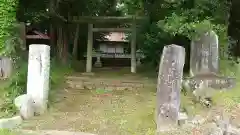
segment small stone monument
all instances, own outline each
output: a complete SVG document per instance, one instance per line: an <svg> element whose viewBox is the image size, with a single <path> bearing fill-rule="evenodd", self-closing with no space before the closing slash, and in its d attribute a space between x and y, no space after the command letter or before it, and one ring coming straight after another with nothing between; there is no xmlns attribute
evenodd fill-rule
<svg viewBox="0 0 240 135"><path fill-rule="evenodd" d="M12 60L8 57L0 57L0 78L5 79L10 77L12 72Z"/></svg>
<svg viewBox="0 0 240 135"><path fill-rule="evenodd" d="M31 96L34 102L35 109L36 113L42 114L47 108L48 97L49 87L49 80L50 60L50 46L46 45L38 44L34 44L29 46L29 51L28 70L28 74L27 81L28 79L27 86L27 94Z"/></svg>
<svg viewBox="0 0 240 135"><path fill-rule="evenodd" d="M164 131L173 130L171 129L178 125L179 112L180 108L180 97L181 85L183 73L183 69L185 61L185 50L183 47L176 45L172 44L174 45L169 45L164 47L160 63L158 76L157 93L156 121L157 125L157 133Z"/></svg>
<svg viewBox="0 0 240 135"><path fill-rule="evenodd" d="M193 41L192 40L191 47L190 66L190 76L193 76L201 72L212 72L217 74L219 71L219 63L218 38L217 34L213 31L209 31L201 35L200 36L199 38Z"/></svg>
<svg viewBox="0 0 240 135"><path fill-rule="evenodd" d="M225 77L218 75L219 71L219 58L218 41L218 37L214 31L210 31L201 35L199 39L193 41L191 46L190 71L190 75L191 77L185 79L183 83L184 88L194 91L193 94L199 98L197 99L206 102L202 99L211 98L212 94L210 94L212 90L220 90L233 88L235 85L235 78L227 77Z"/></svg>
<svg viewBox="0 0 240 135"><path fill-rule="evenodd" d="M14 129L19 126L20 126L20 125L23 121L21 117L22 116L13 116L15 117L7 118L0 119L0 129Z"/></svg>

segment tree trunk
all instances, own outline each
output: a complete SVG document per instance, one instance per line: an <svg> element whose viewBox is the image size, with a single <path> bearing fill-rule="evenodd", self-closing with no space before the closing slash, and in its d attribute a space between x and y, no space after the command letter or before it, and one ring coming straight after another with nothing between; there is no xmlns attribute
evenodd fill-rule
<svg viewBox="0 0 240 135"><path fill-rule="evenodd" d="M72 50L73 59L76 59L77 61L78 53L78 42L79 38L80 26L81 25L77 24L76 31L74 39L73 52Z"/></svg>
<svg viewBox="0 0 240 135"><path fill-rule="evenodd" d="M240 12L239 5L240 7L240 2L237 0L231 0L230 14L229 21L228 30L228 34L232 39L236 41L236 43L235 44L231 44L230 49L232 55L238 57L240 56L239 49L240 49L239 45L240 46L239 40L240 38L239 36L240 32L240 25L239 21L240 23L240 18L238 14Z"/></svg>
<svg viewBox="0 0 240 135"><path fill-rule="evenodd" d="M57 46L54 46L55 42L55 33L54 28L53 21L50 17L49 22L50 22L49 31L50 40L51 54L52 52L54 57L55 53L57 56ZM49 3L49 12L52 13L54 12L55 4L54 5L55 1L54 0L50 0Z"/></svg>
<svg viewBox="0 0 240 135"><path fill-rule="evenodd" d="M50 22L50 28L49 32L50 38L50 46L52 51L51 51L54 55L56 53L56 49L55 51L56 47L55 45L54 47L55 41L54 28L52 22Z"/></svg>
<svg viewBox="0 0 240 135"><path fill-rule="evenodd" d="M63 38L63 53L62 57L63 55L62 62L64 64L68 63L67 62L68 54L68 38L67 33L68 33L67 29L67 25L64 24L64 31L62 31L63 33L62 32Z"/></svg>
<svg viewBox="0 0 240 135"><path fill-rule="evenodd" d="M63 52L62 54L63 50L63 36L62 35L63 31L62 33L62 28L60 25L57 30L57 49L56 47L57 52L57 56L58 60L61 60L62 58L62 56Z"/></svg>

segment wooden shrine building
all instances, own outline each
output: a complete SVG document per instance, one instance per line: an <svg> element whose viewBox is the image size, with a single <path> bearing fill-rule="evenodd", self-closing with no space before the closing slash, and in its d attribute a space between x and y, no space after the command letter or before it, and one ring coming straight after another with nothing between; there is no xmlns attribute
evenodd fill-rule
<svg viewBox="0 0 240 135"><path fill-rule="evenodd" d="M69 20L72 20L72 23L88 23L88 41L87 45L86 62L86 72L90 73L91 71L92 73L92 68L93 64L92 59L93 57L97 57L97 61L100 62L100 57L107 57L107 55L99 54L98 55L93 53L93 33L96 32L130 32L131 34L131 40L129 41L131 45L130 46L131 49L130 54L128 57L130 57L131 61L131 71L132 73L136 73L137 59L136 50L136 46L137 22L139 22L141 20L146 19L143 17L129 16L125 17L120 17L100 16L93 17L85 16L87 17L82 16L80 17L74 17L71 19ZM96 28L95 29L94 24L98 24L101 23L122 23L126 24L127 23L131 25L131 27L129 28ZM118 53L114 53L114 57L119 57L115 55L118 55ZM125 57L125 55L119 55L120 58L121 57ZM111 57L113 56L108 56Z"/></svg>

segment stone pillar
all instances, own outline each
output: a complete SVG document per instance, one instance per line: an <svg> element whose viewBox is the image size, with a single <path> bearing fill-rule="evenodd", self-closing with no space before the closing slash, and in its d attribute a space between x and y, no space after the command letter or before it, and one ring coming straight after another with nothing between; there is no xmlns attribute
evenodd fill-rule
<svg viewBox="0 0 240 135"><path fill-rule="evenodd" d="M136 64L137 66L136 57L136 25L135 21L132 25L132 32L131 39L132 37L131 42L131 73L136 73Z"/></svg>
<svg viewBox="0 0 240 135"><path fill-rule="evenodd" d="M93 28L93 24L89 24L88 27L88 36L87 51L87 55L86 70L87 74L88 73L92 72L92 56L93 42L93 34L92 30Z"/></svg>
<svg viewBox="0 0 240 135"><path fill-rule="evenodd" d="M47 108L48 97L49 89L49 80L50 60L50 46L41 44L34 44L29 46L29 56L28 65L27 90L27 94L31 96L34 102L34 106L36 110L37 113L42 114Z"/></svg>
<svg viewBox="0 0 240 135"><path fill-rule="evenodd" d="M164 47L160 63L158 76L157 93L157 97L156 116L157 130L157 134L163 131L166 131L171 130L177 126L179 117L180 103L180 94L182 81L184 62L185 64L185 50L183 47L176 45L169 45Z"/></svg>

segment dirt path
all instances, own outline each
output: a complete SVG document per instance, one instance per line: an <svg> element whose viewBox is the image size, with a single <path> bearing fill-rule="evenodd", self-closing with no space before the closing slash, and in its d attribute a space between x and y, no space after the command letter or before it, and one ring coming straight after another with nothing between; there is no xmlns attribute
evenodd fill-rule
<svg viewBox="0 0 240 135"><path fill-rule="evenodd" d="M54 101L53 99L54 104L49 108L48 112L41 116L36 117L23 123L22 128L28 130L56 130L91 133L101 135L155 135L155 123L154 118L156 91L156 79L135 75L118 73L112 74L109 71L104 73L85 77L80 74L76 74L73 76L68 76L66 82L67 83L66 87L55 92ZM220 112L226 108L219 106L211 108L211 110L203 110L199 115L213 117L217 115L221 115ZM229 114L232 117L234 125L239 126L240 114L240 105L230 109ZM102 84L107 90L108 88L119 87L123 85L122 81L124 84L120 89L107 92L104 94L96 91ZM191 129L187 131L184 128L183 134L181 130L178 131L180 135L190 134L192 133ZM82 84L89 85L83 87Z"/></svg>
<svg viewBox="0 0 240 135"><path fill-rule="evenodd" d="M77 131L82 132L95 133L101 135L134 135L132 134L143 135L151 134L155 130L154 115L153 117L155 102L155 88L156 86L154 80L146 78L139 78L139 76L128 76L127 75L123 76L115 77L111 79L107 78L92 77L91 79L100 80L104 80L105 83L119 82L119 80L126 82L140 82L143 84L147 84L143 88L136 90L137 89L114 90L106 94L108 95L100 94L96 93L96 90L76 89L67 87L58 91L55 97L53 106L49 110L47 113L41 116L35 117L32 119L24 122L22 126L23 129L36 130L54 130ZM77 75L75 75L75 81L67 79L73 83L79 83L76 80ZM79 81L82 79L81 77Z"/></svg>

